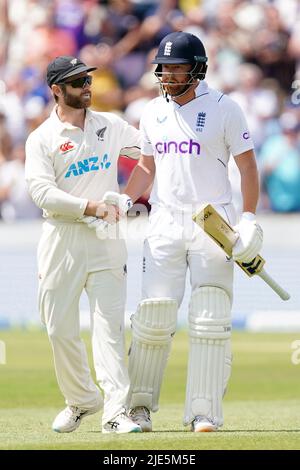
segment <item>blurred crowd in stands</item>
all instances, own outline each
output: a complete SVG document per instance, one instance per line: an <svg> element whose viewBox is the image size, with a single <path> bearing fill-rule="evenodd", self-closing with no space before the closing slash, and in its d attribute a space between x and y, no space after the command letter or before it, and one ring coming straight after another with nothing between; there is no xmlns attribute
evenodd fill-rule
<svg viewBox="0 0 300 470"><path fill-rule="evenodd" d="M296 0L151 0L0 0L0 213L3 220L40 217L40 212L29 199L24 180L24 143L28 134L48 116L54 104L51 93L45 82L45 71L48 63L57 55L76 55L89 65L96 65L99 69L94 72L92 109L119 113L132 124L137 126L144 105L159 93L151 63L155 50L163 36L172 31L183 30L197 35L205 45L209 60L206 80L211 87L222 90L239 103L246 115L255 145L262 183L262 194L259 209L280 212L300 211L300 2ZM120 185L124 184L133 166L122 159L120 165ZM239 184L234 164L230 170L234 192Z"/></svg>

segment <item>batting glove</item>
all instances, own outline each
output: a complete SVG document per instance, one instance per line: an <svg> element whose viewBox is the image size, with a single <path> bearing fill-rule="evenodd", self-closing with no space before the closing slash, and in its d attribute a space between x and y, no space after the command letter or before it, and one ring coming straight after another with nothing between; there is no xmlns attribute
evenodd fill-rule
<svg viewBox="0 0 300 470"><path fill-rule="evenodd" d="M81 218L77 220L81 222L87 224L87 226L91 229L95 230L97 238L102 239L104 239L108 237L108 232L109 226L108 222L104 221L103 219L91 216L84 216Z"/></svg>
<svg viewBox="0 0 300 470"><path fill-rule="evenodd" d="M257 255L261 249L263 240L263 230L257 222L254 214L249 212L243 213L240 222L233 228L238 232L239 236L236 243L233 247L232 254L233 259L240 262L247 263L252 261Z"/></svg>
<svg viewBox="0 0 300 470"><path fill-rule="evenodd" d="M107 191L104 195L103 197L103 201L108 205L113 205L117 206L121 215L122 216L126 215L129 209L133 208L133 202L131 198L126 194L120 194L116 192L111 191Z"/></svg>

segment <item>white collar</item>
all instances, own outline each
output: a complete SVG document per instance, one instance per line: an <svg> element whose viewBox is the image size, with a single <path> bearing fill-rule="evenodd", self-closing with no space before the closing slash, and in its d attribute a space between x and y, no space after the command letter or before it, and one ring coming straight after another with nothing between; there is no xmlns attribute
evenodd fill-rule
<svg viewBox="0 0 300 470"><path fill-rule="evenodd" d="M77 129L77 126L75 126L68 122L62 122L59 118L57 112L58 105L56 104L53 109L50 115L50 117L54 122L54 124L59 132L62 133L64 130L69 129L67 130L73 129ZM87 109L86 108L86 113L85 120L91 120L93 117L91 110Z"/></svg>
<svg viewBox="0 0 300 470"><path fill-rule="evenodd" d="M198 85L196 89L195 88L195 93L196 97L198 97L204 94L208 93L208 86L206 82L202 80L201 80Z"/></svg>
<svg viewBox="0 0 300 470"><path fill-rule="evenodd" d="M206 82L202 80L199 83L195 90L195 98L197 98L203 95L205 95L209 93L208 86ZM184 106L186 105L181 105L177 103L172 99L170 101L176 109L177 108L181 108L179 107ZM186 104L188 104L187 102Z"/></svg>

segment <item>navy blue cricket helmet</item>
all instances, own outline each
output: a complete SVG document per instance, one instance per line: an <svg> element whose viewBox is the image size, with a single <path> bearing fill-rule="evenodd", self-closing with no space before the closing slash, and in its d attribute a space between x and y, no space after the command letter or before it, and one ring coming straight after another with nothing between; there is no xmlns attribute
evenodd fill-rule
<svg viewBox="0 0 300 470"><path fill-rule="evenodd" d="M157 65L154 74L158 78L163 96L168 100L167 95L171 94L173 98L181 96L185 94L195 82L195 80L204 80L207 69L207 58L205 49L203 44L199 38L192 34L184 32L172 32L163 38L159 45L157 53L152 63ZM164 64L191 64L191 69L184 75L189 75L189 80L184 83L185 87L179 93L170 93L170 87L175 84L169 82L167 84L163 78L164 74L168 76L168 72L163 72L162 69Z"/></svg>
<svg viewBox="0 0 300 470"><path fill-rule="evenodd" d="M163 38L159 46L156 56L152 63L155 64L189 64L202 63L206 64L207 60L206 52L203 44L199 38L192 34L184 32L172 32Z"/></svg>

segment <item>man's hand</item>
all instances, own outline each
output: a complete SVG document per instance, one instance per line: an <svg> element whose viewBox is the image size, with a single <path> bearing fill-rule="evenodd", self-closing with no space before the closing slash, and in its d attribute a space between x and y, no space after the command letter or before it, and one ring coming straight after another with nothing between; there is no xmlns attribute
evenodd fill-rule
<svg viewBox="0 0 300 470"><path fill-rule="evenodd" d="M84 216L81 218L77 220L85 224L91 229L96 231L96 237L100 239L104 239L108 237L109 223L103 219L92 216Z"/></svg>
<svg viewBox="0 0 300 470"><path fill-rule="evenodd" d="M131 198L126 194L120 194L116 192L110 191L108 191L104 194L103 199L104 203L111 207L112 206L118 208L118 213L122 216L126 215L126 214L130 208L131 209L133 205L133 202Z"/></svg>
<svg viewBox="0 0 300 470"><path fill-rule="evenodd" d="M233 260L245 263L252 261L257 255L261 249L263 240L263 233L262 229L256 221L255 215L249 212L243 213L240 222L233 228L239 233L239 237L232 250Z"/></svg>
<svg viewBox="0 0 300 470"><path fill-rule="evenodd" d="M117 207L109 204L104 201L100 201L97 208L96 213L96 217L102 219L110 224L113 224L119 221L119 211Z"/></svg>
<svg viewBox="0 0 300 470"><path fill-rule="evenodd" d="M119 211L117 207L113 205L109 205L107 204L103 201L89 201L86 207L84 214L84 216L90 216L105 220L107 222L111 224L118 222L119 218Z"/></svg>
<svg viewBox="0 0 300 470"><path fill-rule="evenodd" d="M109 226L119 221L119 212L118 208L114 205L109 205L102 201L89 201L89 202L86 208L84 216L77 221L84 223L91 229L96 230L96 236L100 239L106 239L109 235Z"/></svg>

